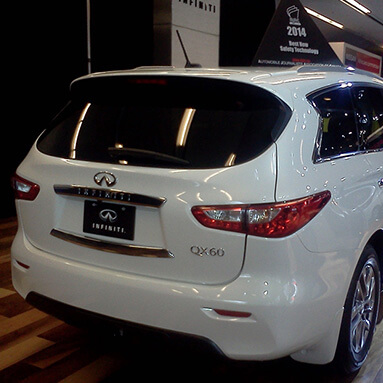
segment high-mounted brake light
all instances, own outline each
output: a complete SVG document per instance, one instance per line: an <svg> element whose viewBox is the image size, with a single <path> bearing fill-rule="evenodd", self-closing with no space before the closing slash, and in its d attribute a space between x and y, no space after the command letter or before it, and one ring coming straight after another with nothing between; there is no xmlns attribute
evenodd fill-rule
<svg viewBox="0 0 383 383"><path fill-rule="evenodd" d="M328 202L332 196L329 190L303 198L287 202L257 205L231 205L209 206L196 206L192 208L192 213L201 224L210 228L235 232L243 233L255 236L274 238L284 237L292 234L300 229L316 216Z"/></svg>
<svg viewBox="0 0 383 383"><path fill-rule="evenodd" d="M168 83L166 79L162 78L129 78L131 79L127 79L127 82L134 84L145 85L167 85Z"/></svg>
<svg viewBox="0 0 383 383"><path fill-rule="evenodd" d="M21 177L16 174L14 174L14 175L11 179L12 186L14 190L14 194L16 199L19 199L33 201L37 196L40 190L40 188L38 184L32 182Z"/></svg>

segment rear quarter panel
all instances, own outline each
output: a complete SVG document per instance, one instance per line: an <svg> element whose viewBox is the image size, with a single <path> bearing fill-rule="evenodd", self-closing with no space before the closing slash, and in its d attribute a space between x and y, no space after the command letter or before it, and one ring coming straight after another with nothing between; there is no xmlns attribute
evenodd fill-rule
<svg viewBox="0 0 383 383"><path fill-rule="evenodd" d="M313 156L319 125L319 115L306 98L308 90L305 86L301 89L297 87L294 94L294 108L292 118L277 143L277 170L276 201L282 201L291 200L327 190L332 193L332 198L319 215L297 233L307 249L313 252L328 252L342 250L361 250L375 231L382 227L383 214L378 183L379 173L381 178L382 171L381 167L373 164L372 159L380 154L358 154L314 164Z"/></svg>

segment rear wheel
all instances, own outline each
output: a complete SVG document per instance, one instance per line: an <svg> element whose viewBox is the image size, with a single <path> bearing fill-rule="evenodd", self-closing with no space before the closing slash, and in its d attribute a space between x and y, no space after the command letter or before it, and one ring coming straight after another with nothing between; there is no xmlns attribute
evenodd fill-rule
<svg viewBox="0 0 383 383"><path fill-rule="evenodd" d="M345 305L340 336L335 360L338 367L345 373L352 373L357 371L363 364L366 358L370 348L376 324L379 306L380 290L380 274L378 262L378 257L373 247L368 245L363 252L355 272L349 289Z"/></svg>

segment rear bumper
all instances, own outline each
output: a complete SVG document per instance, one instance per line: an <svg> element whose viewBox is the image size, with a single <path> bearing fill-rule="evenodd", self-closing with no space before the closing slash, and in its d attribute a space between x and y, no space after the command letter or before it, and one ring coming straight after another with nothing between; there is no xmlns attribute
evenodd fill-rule
<svg viewBox="0 0 383 383"><path fill-rule="evenodd" d="M221 350L212 342L208 339L170 331L162 330L122 320L99 314L68 305L43 296L37 293L31 292L26 297L27 302L36 308L74 326L100 333L128 336L130 340L133 336L161 339L164 341L173 340L178 343L186 344L201 352L221 354Z"/></svg>
<svg viewBox="0 0 383 383"><path fill-rule="evenodd" d="M231 283L211 286L170 281L145 277L92 266L58 257L33 247L19 230L12 246L12 267L13 283L17 292L37 307L70 322L78 316L98 318L95 323L107 322L115 326L138 324L150 329L190 335L195 339L203 340L213 345L229 358L247 360L270 360L304 351L300 360L316 363L328 363L332 358L333 350L329 350L328 355L313 358L307 357L307 351L322 343L331 329L331 337L336 339L339 328L339 310L333 310L334 300L330 291L316 302L312 302L312 295L308 293L309 286L305 286L302 297L295 296L295 301L291 302L291 286L287 286L284 280L268 278L267 286L264 280L244 273ZM251 313L249 317L242 318L219 315L213 309L219 309Z"/></svg>

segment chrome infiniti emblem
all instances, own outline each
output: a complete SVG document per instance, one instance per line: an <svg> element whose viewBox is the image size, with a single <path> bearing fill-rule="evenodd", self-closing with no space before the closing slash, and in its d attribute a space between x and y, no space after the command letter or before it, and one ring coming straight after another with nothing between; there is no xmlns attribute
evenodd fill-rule
<svg viewBox="0 0 383 383"><path fill-rule="evenodd" d="M99 215L100 219L104 221L104 222L108 222L112 223L116 221L118 216L116 212L113 210L109 209L105 209L101 211L100 211Z"/></svg>
<svg viewBox="0 0 383 383"><path fill-rule="evenodd" d="M101 186L104 184L109 187L115 185L117 182L117 178L111 173L106 171L102 171L95 174L94 179L94 180L96 184Z"/></svg>

